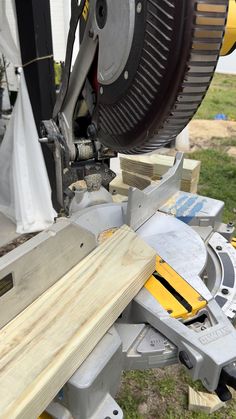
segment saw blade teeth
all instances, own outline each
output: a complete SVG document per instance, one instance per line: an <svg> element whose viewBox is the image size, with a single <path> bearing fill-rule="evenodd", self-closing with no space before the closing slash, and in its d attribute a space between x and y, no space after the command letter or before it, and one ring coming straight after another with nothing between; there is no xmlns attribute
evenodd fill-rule
<svg viewBox="0 0 236 419"><path fill-rule="evenodd" d="M135 60L137 49L131 49L131 56L137 69L134 74L129 70L128 88L124 90L124 95L119 94L117 100L113 100L111 91L111 99L107 100L105 93L99 104L99 131L100 141L106 145L121 152L133 154L148 152L164 146L173 140L184 128L194 115L206 94L216 67L223 39L228 9L228 0L184 0L180 2L173 0L145 0L145 21L143 39L138 46L140 50L138 64ZM117 92L117 84L109 87ZM135 31L140 31L139 27L135 25Z"/></svg>

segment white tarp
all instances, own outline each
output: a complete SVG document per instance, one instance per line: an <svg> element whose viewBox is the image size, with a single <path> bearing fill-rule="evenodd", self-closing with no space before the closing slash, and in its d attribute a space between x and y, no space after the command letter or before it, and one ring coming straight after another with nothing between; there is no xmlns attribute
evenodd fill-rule
<svg viewBox="0 0 236 419"><path fill-rule="evenodd" d="M46 228L52 224L56 215L51 203L51 192L41 148L38 139L38 134L35 124L26 84L24 76L22 71L21 80L17 100L0 149L0 211L5 215L12 219L16 224L17 232L21 234L31 232L38 231ZM20 66L21 60L19 42L16 46L12 35L14 28L10 28L6 14L6 2L12 1L13 10L14 12L14 0L0 0L0 50L6 57L11 62L16 66Z"/></svg>

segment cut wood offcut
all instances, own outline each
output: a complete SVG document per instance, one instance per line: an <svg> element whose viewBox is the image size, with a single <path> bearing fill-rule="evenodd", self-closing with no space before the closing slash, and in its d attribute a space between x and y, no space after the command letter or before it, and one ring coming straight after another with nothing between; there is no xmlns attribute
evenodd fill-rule
<svg viewBox="0 0 236 419"><path fill-rule="evenodd" d="M0 332L0 418L11 419L29 419L36 418L47 406L62 387L74 373L129 303L138 292L155 269L156 252L148 246L127 226L123 226L113 236L98 247L6 326Z"/></svg>
<svg viewBox="0 0 236 419"><path fill-rule="evenodd" d="M204 393L205 392L196 391L189 387L189 411L202 412L209 414L213 413L226 405L222 402L216 394Z"/></svg>

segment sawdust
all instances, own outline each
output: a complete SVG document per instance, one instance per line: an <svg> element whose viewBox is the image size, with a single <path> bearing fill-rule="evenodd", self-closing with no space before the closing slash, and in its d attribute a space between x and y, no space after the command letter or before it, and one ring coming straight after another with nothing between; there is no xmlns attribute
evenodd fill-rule
<svg viewBox="0 0 236 419"><path fill-rule="evenodd" d="M36 235L38 233L31 233L29 234L25 234L21 236L7 244L1 247L0 248L0 257L4 256L5 255L16 248L30 239Z"/></svg>

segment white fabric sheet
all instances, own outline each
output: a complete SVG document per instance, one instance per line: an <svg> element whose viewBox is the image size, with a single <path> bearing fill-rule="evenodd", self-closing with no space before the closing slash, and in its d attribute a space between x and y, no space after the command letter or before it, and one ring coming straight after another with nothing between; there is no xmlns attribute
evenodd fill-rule
<svg viewBox="0 0 236 419"><path fill-rule="evenodd" d="M16 224L16 231L20 234L42 230L48 227L53 223L56 213L53 208L51 200L51 192L41 148L39 142L30 101L24 76L22 73L18 96L9 124L0 149L0 211L5 215L12 219ZM0 50L15 66L19 66L21 59L18 45L16 45L13 38L14 28L10 28L6 14L6 1L9 2L12 0L0 0ZM14 13L14 0L12 2L12 8Z"/></svg>

